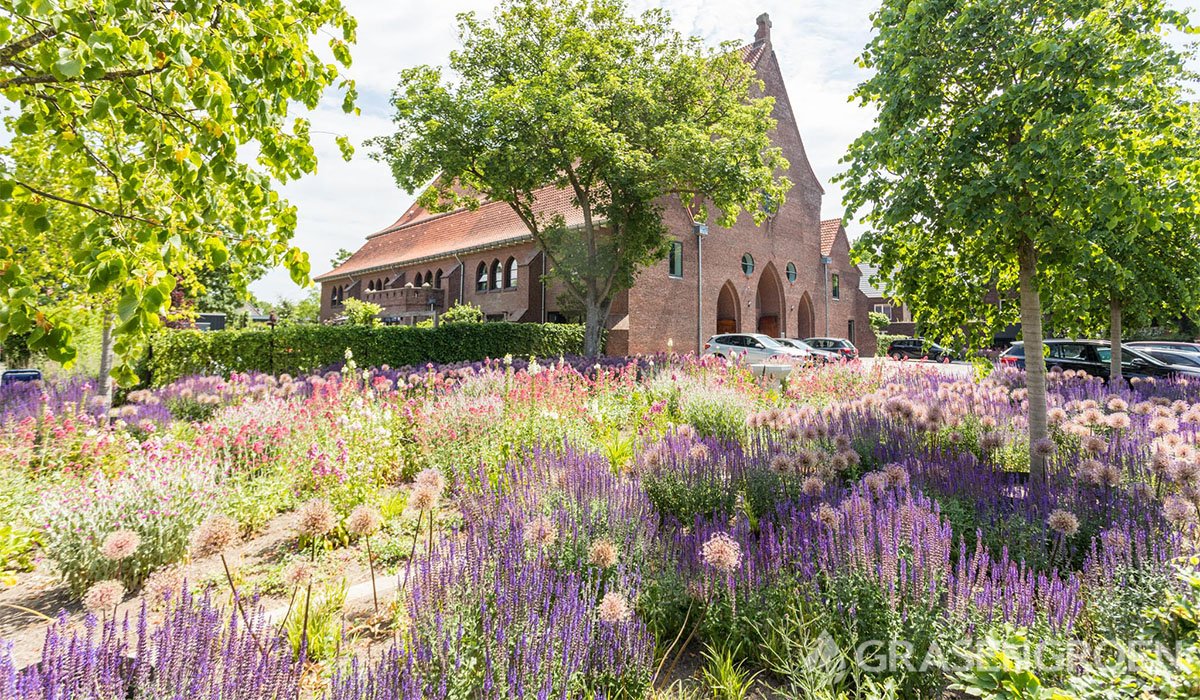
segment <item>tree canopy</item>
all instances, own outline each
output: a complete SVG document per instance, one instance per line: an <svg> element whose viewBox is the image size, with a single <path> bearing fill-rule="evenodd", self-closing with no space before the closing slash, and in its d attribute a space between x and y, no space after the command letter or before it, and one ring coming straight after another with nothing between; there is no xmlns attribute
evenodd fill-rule
<svg viewBox="0 0 1200 700"><path fill-rule="evenodd" d="M761 86L732 43L710 48L671 29L668 14L656 9L631 18L622 0L506 0L490 22L470 13L459 16L461 47L449 56L450 79L438 68L423 66L405 70L394 94L396 133L376 140L379 157L389 163L399 185L410 191L424 190L419 201L432 211L477 206L483 201L504 201L518 214L551 263L551 276L563 281L567 294L583 307L587 331L585 352L596 354L613 296L631 285L639 268L666 255L662 209L668 196L678 197L701 220L711 217L728 226L744 211L762 221L771 205L781 203L790 183L779 175L788 165L771 141L773 99L752 94ZM547 214L536 206L535 193L547 186L568 190L583 224L569 229L562 214Z"/></svg>
<svg viewBox="0 0 1200 700"><path fill-rule="evenodd" d="M1156 0L885 0L874 18L874 36L859 60L873 75L856 89L855 98L879 108L876 124L854 142L845 160L849 167L843 176L850 213L865 209L869 228L858 248L862 256L879 265L895 296L909 304L928 330L946 339L980 340L1015 319L1017 307L988 303L987 293L995 289L1005 298L1019 292L1022 333L1026 348L1031 443L1046 437L1045 372L1042 350L1043 294L1070 294L1097 248L1096 231L1121 229L1121 214L1131 214L1131 186L1102 187L1102 175L1132 166L1163 127L1162 114L1178 119L1178 87L1184 78L1181 55L1162 39L1166 30L1187 27L1187 17ZM1152 82L1164 87L1135 101L1129 98ZM1048 310L1061 309L1068 301L1055 296ZM1150 211L1165 204L1158 198L1142 207ZM1040 462L1031 452L1031 466L1040 471ZM1149 227L1138 235L1158 236ZM1152 220L1144 211L1134 218Z"/></svg>
<svg viewBox="0 0 1200 700"><path fill-rule="evenodd" d="M101 4L59 0L17 0L0 11L0 94L14 106L4 117L13 142L0 150L0 218L6 222L0 242L0 337L26 333L30 348L65 362L74 357L72 317L56 299L48 267L82 293L115 299L117 350L127 355L158 322L181 270L231 266L233 276L282 262L298 282L308 282L308 256L289 244L296 220L294 209L275 192L274 186L316 170L308 121L291 115L297 105L314 109L327 89L335 86L344 93L344 109L354 111L354 83L341 78L338 65L347 66L356 23L337 0L269 0L258 2L116 0ZM328 43L335 62L326 62L310 44L318 34ZM121 367L121 379L133 379L127 367Z"/></svg>

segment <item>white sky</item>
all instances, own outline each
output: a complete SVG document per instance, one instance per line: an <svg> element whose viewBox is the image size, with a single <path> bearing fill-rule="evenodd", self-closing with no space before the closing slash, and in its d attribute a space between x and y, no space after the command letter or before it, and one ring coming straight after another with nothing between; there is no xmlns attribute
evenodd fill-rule
<svg viewBox="0 0 1200 700"><path fill-rule="evenodd" d="M394 184L388 166L370 159L362 141L391 131L389 95L402 68L421 64L444 65L450 50L457 45L456 13L475 10L488 15L496 3L491 0L345 0L359 22L358 41L351 51L355 62L349 72L359 85L361 116L344 115L336 98L310 115L320 165L318 173L283 187L283 193L298 209L299 220L294 243L310 254L313 276L329 270L329 260L340 247L355 251L369 234L395 221L414 199ZM841 191L829 181L841 168L838 162L854 138L871 125L871 112L847 102L848 94L865 77L853 62L870 37L870 14L878 5L878 0L756 0L750 3L727 0L629 0L634 12L661 5L670 12L677 29L715 44L724 40L751 41L757 15L769 12L773 23L772 37L809 157L826 191L823 219L842 215ZM275 270L252 287L264 300L305 295L282 270ZM358 150L351 162L342 161L333 134L347 134ZM1197 7L1193 0L1181 5ZM859 233L850 227L851 238Z"/></svg>

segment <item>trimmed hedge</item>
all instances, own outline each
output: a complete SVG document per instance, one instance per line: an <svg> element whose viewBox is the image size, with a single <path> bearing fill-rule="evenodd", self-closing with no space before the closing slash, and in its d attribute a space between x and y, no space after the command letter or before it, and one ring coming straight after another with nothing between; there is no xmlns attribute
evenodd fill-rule
<svg viewBox="0 0 1200 700"><path fill-rule="evenodd" d="M406 326L300 325L278 327L274 331L264 328L216 331L174 330L160 332L152 338L146 365L151 385L162 386L183 377L195 375L227 375L231 372L304 373L343 363L346 349L350 349L358 366L369 367L461 362L503 357L508 354L519 356L555 357L566 354L581 354L585 332L582 325L491 322L441 324L437 329Z"/></svg>

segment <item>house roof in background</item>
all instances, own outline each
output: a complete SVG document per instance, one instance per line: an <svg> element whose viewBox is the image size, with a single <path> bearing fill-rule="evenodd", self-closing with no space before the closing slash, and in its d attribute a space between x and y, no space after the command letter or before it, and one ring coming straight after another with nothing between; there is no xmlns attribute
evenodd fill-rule
<svg viewBox="0 0 1200 700"><path fill-rule="evenodd" d="M317 277L318 282L438 257L446 257L469 250L493 245L519 242L533 238L525 224L506 202L488 202L473 210L463 209L443 214L431 214L416 204L391 226L369 236L366 244L335 269ZM573 204L574 195L571 191L550 186L536 192L534 208L546 220L561 214L569 227L582 224L582 211Z"/></svg>
<svg viewBox="0 0 1200 700"><path fill-rule="evenodd" d="M830 219L821 221L820 227L821 243L821 253L824 257L830 255L838 233L842 228L842 219Z"/></svg>

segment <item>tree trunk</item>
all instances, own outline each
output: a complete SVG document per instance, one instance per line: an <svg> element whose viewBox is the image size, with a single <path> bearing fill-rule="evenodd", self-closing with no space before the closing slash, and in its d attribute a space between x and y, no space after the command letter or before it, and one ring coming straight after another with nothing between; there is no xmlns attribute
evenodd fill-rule
<svg viewBox="0 0 1200 700"><path fill-rule="evenodd" d="M1122 379L1122 352L1121 345L1122 323L1122 307L1120 301L1114 293L1110 298L1110 348L1111 352L1110 365L1110 382Z"/></svg>
<svg viewBox="0 0 1200 700"><path fill-rule="evenodd" d="M1037 253L1033 241L1024 236L1018 248L1021 328L1025 353L1031 481L1044 481L1046 476L1046 461L1032 447L1039 441L1048 437L1047 417L1046 368L1043 346L1042 313L1036 278L1037 268Z"/></svg>
<svg viewBox="0 0 1200 700"><path fill-rule="evenodd" d="M112 381L110 376L113 365L113 315L107 311L103 316L97 394L103 398L105 408L111 407L112 393Z"/></svg>
<svg viewBox="0 0 1200 700"><path fill-rule="evenodd" d="M603 335L606 324L611 301L599 301L589 296L585 301L585 331L583 352L586 357L597 357L602 350Z"/></svg>

